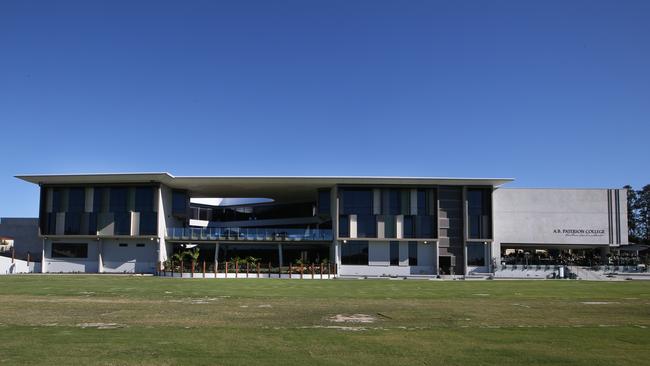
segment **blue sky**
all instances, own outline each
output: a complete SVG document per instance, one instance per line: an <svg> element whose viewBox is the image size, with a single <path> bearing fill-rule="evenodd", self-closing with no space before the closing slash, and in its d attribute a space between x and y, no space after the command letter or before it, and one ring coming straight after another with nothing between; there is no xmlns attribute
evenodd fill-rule
<svg viewBox="0 0 650 366"><path fill-rule="evenodd" d="M15 174L44 173L167 171L176 175L354 175L516 177L512 186L541 187L614 187L649 184L650 88L650 1L336 1L44 1L0 1L0 216L33 216L37 214L37 187L13 178Z"/></svg>

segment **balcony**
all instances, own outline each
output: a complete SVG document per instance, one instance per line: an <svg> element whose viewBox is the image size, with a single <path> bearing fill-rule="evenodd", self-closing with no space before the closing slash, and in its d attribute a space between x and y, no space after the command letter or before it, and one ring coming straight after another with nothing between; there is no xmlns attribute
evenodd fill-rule
<svg viewBox="0 0 650 366"><path fill-rule="evenodd" d="M255 228L247 227L245 228L167 228L166 237L167 240L218 241L302 241L332 241L332 229L318 229L274 228Z"/></svg>

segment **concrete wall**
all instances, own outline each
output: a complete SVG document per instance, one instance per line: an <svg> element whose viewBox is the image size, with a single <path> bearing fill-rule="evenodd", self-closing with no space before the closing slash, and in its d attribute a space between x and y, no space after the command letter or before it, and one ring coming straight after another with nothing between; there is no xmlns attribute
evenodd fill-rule
<svg viewBox="0 0 650 366"><path fill-rule="evenodd" d="M494 214L494 238L500 243L556 245L589 245L598 246L627 244L626 190L589 189L515 189L499 188L493 194Z"/></svg>
<svg viewBox="0 0 650 366"><path fill-rule="evenodd" d="M68 273L73 272L100 273L154 273L157 261L158 241L152 239L134 239L60 239L55 242L68 243L88 243L88 253L87 258L51 258L53 239L45 240L45 257L43 269L44 273Z"/></svg>
<svg viewBox="0 0 650 366"><path fill-rule="evenodd" d="M102 240L103 273L154 273L156 269L158 242L147 239L145 240Z"/></svg>
<svg viewBox="0 0 650 366"><path fill-rule="evenodd" d="M43 273L63 273L78 272L97 273L99 268L99 241L92 239L66 239L56 240L56 242L67 243L88 243L88 252L87 258L51 258L53 240L49 239L45 241L44 249L45 257L43 261Z"/></svg>
<svg viewBox="0 0 650 366"><path fill-rule="evenodd" d="M6 237L10 237L14 239L14 246L16 253L16 257L25 258L29 251L31 259L40 260L42 249L42 241L39 237L38 218L0 218L0 236Z"/></svg>

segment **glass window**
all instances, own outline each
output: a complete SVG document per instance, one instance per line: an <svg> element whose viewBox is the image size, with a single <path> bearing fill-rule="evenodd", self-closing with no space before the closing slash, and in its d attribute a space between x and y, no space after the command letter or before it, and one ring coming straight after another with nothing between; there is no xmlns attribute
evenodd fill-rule
<svg viewBox="0 0 650 366"><path fill-rule="evenodd" d="M187 203L188 205L187 193L184 191L180 191L174 190L172 193L172 213L175 215L180 215L182 216L187 215Z"/></svg>
<svg viewBox="0 0 650 366"><path fill-rule="evenodd" d="M467 189L468 211L468 225L469 237L473 239L487 239L491 238L491 189Z"/></svg>
<svg viewBox="0 0 650 366"><path fill-rule="evenodd" d="M115 212L114 215L114 235L130 235L131 221L131 212Z"/></svg>
<svg viewBox="0 0 650 366"><path fill-rule="evenodd" d="M377 232L376 215L357 215L357 237L362 238L377 238Z"/></svg>
<svg viewBox="0 0 650 366"><path fill-rule="evenodd" d="M485 245L478 243L467 243L467 266L485 266Z"/></svg>
<svg viewBox="0 0 650 366"><path fill-rule="evenodd" d="M52 243L51 258L87 258L88 254L88 243Z"/></svg>
<svg viewBox="0 0 650 366"><path fill-rule="evenodd" d="M374 197L372 189L344 188L341 193L343 200L343 212L341 213L347 214L370 215L373 213L373 197Z"/></svg>
<svg viewBox="0 0 650 366"><path fill-rule="evenodd" d="M81 235L81 225L82 213L76 212L67 212L65 216L64 235Z"/></svg>
<svg viewBox="0 0 650 366"><path fill-rule="evenodd" d="M53 188L52 191L53 203L52 208L52 212L63 212L63 189L59 188Z"/></svg>
<svg viewBox="0 0 650 366"><path fill-rule="evenodd" d="M393 215L397 215L401 214L402 209L401 190L399 189L389 189L388 196L388 213L386 214Z"/></svg>
<svg viewBox="0 0 650 366"><path fill-rule="evenodd" d="M157 213L153 212L140 212L139 235L157 235Z"/></svg>
<svg viewBox="0 0 650 366"><path fill-rule="evenodd" d="M391 215L386 215L384 218L385 238L396 238L396 220L395 216Z"/></svg>
<svg viewBox="0 0 650 366"><path fill-rule="evenodd" d="M318 213L321 215L330 215L331 202L330 199L330 189L322 189L318 191Z"/></svg>
<svg viewBox="0 0 650 366"><path fill-rule="evenodd" d="M427 194L427 192L423 189L418 189L417 194L417 215L428 215Z"/></svg>
<svg viewBox="0 0 650 366"><path fill-rule="evenodd" d="M435 238L436 236L434 230L434 216L421 216L419 215L415 217L415 229L416 233L415 238Z"/></svg>
<svg viewBox="0 0 650 366"><path fill-rule="evenodd" d="M397 241L392 241L389 243L390 249L390 265L393 266L398 266L399 264L399 242Z"/></svg>
<svg viewBox="0 0 650 366"><path fill-rule="evenodd" d="M135 212L153 212L154 208L154 187L135 187Z"/></svg>
<svg viewBox="0 0 650 366"><path fill-rule="evenodd" d="M85 211L85 188L79 187L69 188L68 199L68 212L73 212L80 213Z"/></svg>
<svg viewBox="0 0 650 366"><path fill-rule="evenodd" d="M406 238L414 238L415 236L414 223L414 216L410 215L405 215L403 221L403 237Z"/></svg>
<svg viewBox="0 0 650 366"><path fill-rule="evenodd" d="M94 189L93 198L93 212L97 213L103 211L105 206L104 204L104 200L106 188L99 187L95 187Z"/></svg>
<svg viewBox="0 0 650 366"><path fill-rule="evenodd" d="M344 265L368 265L368 241L349 241L346 243L341 243L341 263Z"/></svg>
<svg viewBox="0 0 650 366"><path fill-rule="evenodd" d="M339 218L339 237L349 237L349 216L347 215L340 215Z"/></svg>
<svg viewBox="0 0 650 366"><path fill-rule="evenodd" d="M114 187L110 189L109 212L127 212L127 200L128 194L127 196L128 191L126 187Z"/></svg>
<svg viewBox="0 0 650 366"><path fill-rule="evenodd" d="M414 241L410 241L408 244L409 264L409 266L416 266L418 265L417 254L417 247L418 243Z"/></svg>

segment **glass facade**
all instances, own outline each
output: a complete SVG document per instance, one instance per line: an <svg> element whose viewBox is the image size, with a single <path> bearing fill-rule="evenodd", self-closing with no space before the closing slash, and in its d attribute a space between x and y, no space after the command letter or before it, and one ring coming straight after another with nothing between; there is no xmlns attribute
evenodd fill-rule
<svg viewBox="0 0 650 366"><path fill-rule="evenodd" d="M492 239L492 234L491 200L492 189L478 188L467 188L468 226L469 239Z"/></svg>
<svg viewBox="0 0 650 366"><path fill-rule="evenodd" d="M377 238L377 232L376 215L357 215L357 237L362 238Z"/></svg>
<svg viewBox="0 0 650 366"><path fill-rule="evenodd" d="M389 247L390 257L390 265L393 266L398 266L399 264L399 242L397 241L392 241L389 243L390 249Z"/></svg>
<svg viewBox="0 0 650 366"><path fill-rule="evenodd" d="M368 241L349 241L346 243L341 243L341 263L344 265L368 265Z"/></svg>
<svg viewBox="0 0 650 366"><path fill-rule="evenodd" d="M139 186L91 186L43 187L43 199L51 201L51 208L44 204L45 209L41 212L42 228L42 235L102 235L106 236L117 235L131 235L132 231L136 235L157 235L158 222L155 201L155 194L157 187L149 185ZM133 219L140 223L135 228L131 228ZM87 198L93 201L87 203Z"/></svg>
<svg viewBox="0 0 650 366"><path fill-rule="evenodd" d="M486 266L486 261L485 254L486 248L484 244L480 243L467 243L467 266Z"/></svg>
<svg viewBox="0 0 650 366"><path fill-rule="evenodd" d="M172 193L172 214L176 216L186 216L188 213L188 204L189 200L186 191L174 190Z"/></svg>
<svg viewBox="0 0 650 366"><path fill-rule="evenodd" d="M357 215L356 226L356 238L433 238L437 237L436 212L436 199L435 188L402 188L340 187L339 192L339 203L341 216L339 222L339 237L349 237L350 232L349 223L343 221L343 215ZM402 221L402 229L400 233L397 232L397 222L400 217Z"/></svg>
<svg viewBox="0 0 650 366"><path fill-rule="evenodd" d="M408 242L409 265L410 266L416 266L418 265L417 246L417 242L409 241L411 242Z"/></svg>

